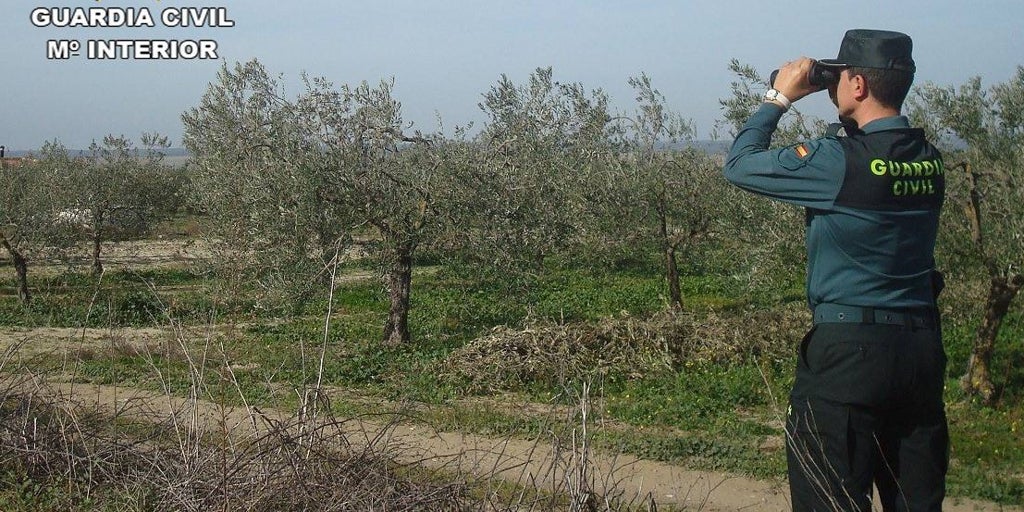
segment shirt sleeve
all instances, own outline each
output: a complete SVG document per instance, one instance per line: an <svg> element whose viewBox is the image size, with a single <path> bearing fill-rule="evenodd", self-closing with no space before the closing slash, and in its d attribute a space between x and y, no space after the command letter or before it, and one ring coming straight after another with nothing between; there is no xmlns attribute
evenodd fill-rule
<svg viewBox="0 0 1024 512"><path fill-rule="evenodd" d="M771 138L784 111L780 106L766 102L747 122L738 134L726 159L724 175L729 182L748 191L780 201L816 209L830 209L841 187L845 171L845 157L839 142L834 138L826 137L774 150L768 150Z"/></svg>

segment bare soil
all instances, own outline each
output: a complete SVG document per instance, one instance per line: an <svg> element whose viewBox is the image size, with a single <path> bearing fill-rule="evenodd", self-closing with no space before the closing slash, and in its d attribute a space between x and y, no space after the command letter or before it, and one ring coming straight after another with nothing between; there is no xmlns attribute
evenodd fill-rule
<svg viewBox="0 0 1024 512"><path fill-rule="evenodd" d="M146 270L160 268L179 268L188 266L210 256L213 252L206 242L200 239L192 239L171 238L152 240L132 240L117 242L106 242L101 245L101 260L106 270ZM32 275L46 275L65 270L68 266L86 268L92 263L89 257L92 248L84 243L71 254L78 254L67 261L47 260L33 261L29 267L30 279ZM10 268L10 259L4 252L0 257L0 271L14 271Z"/></svg>

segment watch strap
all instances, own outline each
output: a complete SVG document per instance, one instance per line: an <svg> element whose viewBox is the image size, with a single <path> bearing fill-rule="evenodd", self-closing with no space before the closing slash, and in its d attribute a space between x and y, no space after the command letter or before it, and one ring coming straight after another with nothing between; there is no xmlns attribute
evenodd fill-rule
<svg viewBox="0 0 1024 512"><path fill-rule="evenodd" d="M772 88L767 91L764 97L765 101L773 101L777 102L783 106L783 108L787 110L791 107L792 103L788 98L776 89Z"/></svg>

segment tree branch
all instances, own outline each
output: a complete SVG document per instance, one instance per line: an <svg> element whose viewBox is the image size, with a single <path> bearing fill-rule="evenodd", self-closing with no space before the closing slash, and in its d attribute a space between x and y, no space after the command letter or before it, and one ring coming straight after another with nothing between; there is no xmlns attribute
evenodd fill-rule
<svg viewBox="0 0 1024 512"><path fill-rule="evenodd" d="M979 175L972 171L970 163L962 162L953 167L963 169L968 179L968 200L964 203L963 207L971 227L972 240L984 265L992 277L1000 274L995 258L986 250L983 236L980 203L980 194L977 181Z"/></svg>

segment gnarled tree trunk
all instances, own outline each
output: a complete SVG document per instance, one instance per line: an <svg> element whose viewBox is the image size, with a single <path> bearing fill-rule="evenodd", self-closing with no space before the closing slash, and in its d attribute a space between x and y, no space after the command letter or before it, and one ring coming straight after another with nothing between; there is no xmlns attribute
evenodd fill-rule
<svg viewBox="0 0 1024 512"><path fill-rule="evenodd" d="M677 246L670 238L668 230L667 205L665 204L666 196L663 189L658 198L658 203L656 206L659 224L659 234L661 241L665 267L665 275L669 289L670 299L670 306L675 309L681 309L683 308L677 257Z"/></svg>
<svg viewBox="0 0 1024 512"><path fill-rule="evenodd" d="M681 292L680 279L676 254L676 247L669 243L665 243L664 254L666 269L666 277L668 282L670 295L670 306L676 309L682 309L682 297Z"/></svg>
<svg viewBox="0 0 1024 512"><path fill-rule="evenodd" d="M961 381L961 387L967 395L980 397L985 404L992 404L995 396L995 388L991 378L990 365L996 340L1002 321L1024 282L1024 275L1015 275L1011 278L999 276L991 279L989 292L985 307L985 314L978 328L973 344L967 370Z"/></svg>
<svg viewBox="0 0 1024 512"><path fill-rule="evenodd" d="M103 272L103 265L101 259L102 230L103 222L103 217L102 210L96 209L94 212L94 219L92 243L92 265L91 267L93 276L100 276Z"/></svg>
<svg viewBox="0 0 1024 512"><path fill-rule="evenodd" d="M100 276L103 272L103 265L100 257L101 253L101 237L97 234L93 237L92 258L92 262L91 269L93 276Z"/></svg>
<svg viewBox="0 0 1024 512"><path fill-rule="evenodd" d="M383 341L385 345L394 347L407 343L411 340L408 324L413 260L414 243L402 243L396 248L393 261L386 277L390 304L389 315L385 325Z"/></svg>
<svg viewBox="0 0 1024 512"><path fill-rule="evenodd" d="M981 199L977 181L978 175L972 171L970 164L964 163L959 165L964 170L968 179L968 200L964 205L964 210L971 227L972 240L990 276L990 286L983 319L977 330L966 373L961 379L961 387L967 396L979 396L985 404L993 404L995 396L995 388L991 379L990 364L999 330L1010 305L1024 283L1024 275L1017 274L1008 276L1002 272L994 257L987 251L982 230Z"/></svg>
<svg viewBox="0 0 1024 512"><path fill-rule="evenodd" d="M31 295L29 291L27 280L27 273L28 271L27 260L24 255L10 244L6 237L0 235L0 242L7 251L11 255L15 269L17 278L18 295L23 304L27 304L31 302Z"/></svg>

